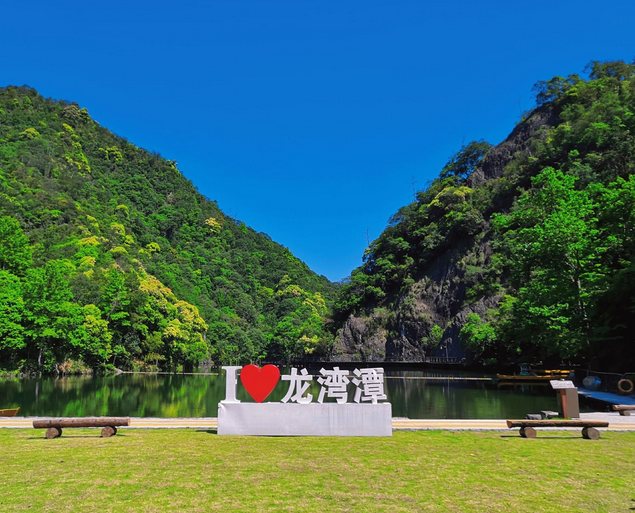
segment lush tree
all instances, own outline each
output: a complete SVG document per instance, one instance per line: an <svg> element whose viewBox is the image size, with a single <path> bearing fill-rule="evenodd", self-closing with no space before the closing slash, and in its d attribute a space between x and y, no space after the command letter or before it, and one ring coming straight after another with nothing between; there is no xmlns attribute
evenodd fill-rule
<svg viewBox="0 0 635 513"><path fill-rule="evenodd" d="M78 338L81 345L79 348L82 358L87 364L93 367L104 367L108 362L112 355L112 350L111 346L112 334L109 328L108 321L102 318L102 313L97 306L91 304L83 306L83 322L78 329Z"/></svg>
<svg viewBox="0 0 635 513"><path fill-rule="evenodd" d="M483 321L477 313L467 315L467 319L460 332L461 341L467 349L479 356L483 355L489 349L494 345L497 339L497 334L495 328L489 323Z"/></svg>
<svg viewBox="0 0 635 513"><path fill-rule="evenodd" d="M524 341L526 350L531 347L538 349L542 355L556 354L565 357L588 353L596 329L592 315L599 299L608 288L617 263L632 258L632 253L623 250L632 245L632 230L628 224L635 214L634 182L622 180L606 186L596 183L582 189L576 188L576 178L547 167L542 173L533 179L533 188L521 197L515 210L509 214L497 218L495 224L504 234L503 244L509 255L510 266L517 291L512 317L508 321L507 329L518 341Z"/></svg>
<svg viewBox="0 0 635 513"><path fill-rule="evenodd" d="M492 146L491 144L482 140L474 141L462 146L460 150L450 158L440 173L440 179L455 177L464 180L471 175L482 159L488 152Z"/></svg>
<svg viewBox="0 0 635 513"><path fill-rule="evenodd" d="M532 89L537 105L541 106L548 102L556 100L563 96L568 91L581 81L581 79L578 75L574 74L566 78L559 76L554 77L547 81L540 81L535 84Z"/></svg>
<svg viewBox="0 0 635 513"><path fill-rule="evenodd" d="M74 302L68 279L69 268L66 262L52 259L42 268L32 268L27 271L23 286L24 310L24 335L28 342L28 357L35 360L38 369L53 370L55 364L60 363L67 357L81 352L81 341L77 331L84 320L82 308Z"/></svg>
<svg viewBox="0 0 635 513"><path fill-rule="evenodd" d="M452 157L436 179L416 195L416 201L399 209L382 234L365 251L364 262L344 284L336 318L341 323L352 313L365 319L368 330L384 329L389 346L394 340L399 346L405 336L412 345L429 338L431 318L459 327L463 347L487 361L575 358L602 355L604 366L625 369L629 360L623 356L631 349L632 272L635 252L633 183L635 172L635 64L591 62L588 81L574 75L537 83L534 90L539 108L527 115L527 124L519 126L503 144L492 161L493 177L465 180L481 163L489 147L469 144ZM468 315L475 303L490 309L484 316ZM419 320L413 319L410 297L421 312ZM450 330L441 337L453 336Z"/></svg>
<svg viewBox="0 0 635 513"><path fill-rule="evenodd" d="M22 285L20 279L16 276L5 270L0 270L0 356L4 361L19 360L23 354L23 350L26 346L22 321L24 313L24 304L22 296Z"/></svg>
<svg viewBox="0 0 635 513"><path fill-rule="evenodd" d="M595 80L608 77L609 78L615 78L619 80L624 80L635 77L635 63L629 64L621 60L609 61L604 62L598 61L592 61L586 66L585 71L588 72L590 80Z"/></svg>
<svg viewBox="0 0 635 513"><path fill-rule="evenodd" d="M29 240L24 233L18 221L14 217L5 216L0 218L0 270L6 270L18 275L24 275L24 273L32 264L32 251L29 244Z"/></svg>

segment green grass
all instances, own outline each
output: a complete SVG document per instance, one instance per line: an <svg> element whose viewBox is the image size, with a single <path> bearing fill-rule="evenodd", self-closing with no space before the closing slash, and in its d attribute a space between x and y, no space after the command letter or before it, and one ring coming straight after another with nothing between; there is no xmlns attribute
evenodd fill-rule
<svg viewBox="0 0 635 513"><path fill-rule="evenodd" d="M583 440L579 433L541 432L536 439L521 439L516 432L456 432L440 431L396 432L392 438L312 438L220 437L208 431L182 430L120 430L118 437L99 439L99 430L65 430L63 438L46 441L43 430L0 430L0 512L22 511L141 512L168 511L206 512L211 511L294 511L306 513L317 511L388 512L419 511L450 512L615 512L635 510L635 433L604 432L598 441Z"/></svg>

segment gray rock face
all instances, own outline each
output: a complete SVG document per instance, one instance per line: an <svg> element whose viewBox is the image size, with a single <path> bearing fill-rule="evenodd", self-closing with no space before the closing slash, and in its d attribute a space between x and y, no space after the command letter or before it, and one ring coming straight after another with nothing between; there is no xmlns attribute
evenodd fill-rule
<svg viewBox="0 0 635 513"><path fill-rule="evenodd" d="M366 320L360 317L350 316L342 329L338 338L338 343L334 347L331 356L331 361L357 361L380 362L386 360L386 348L387 334L384 329L373 330L371 325L373 320Z"/></svg>
<svg viewBox="0 0 635 513"><path fill-rule="evenodd" d="M467 282L465 278L466 259L471 259L483 266L487 265L492 254L488 233L490 223L486 222L480 235L459 240L445 252L430 262L419 280L397 299L395 307L388 311L380 305L361 314L350 315L336 338L330 357L332 361L355 361L378 362L386 361L419 362L428 356L442 356L455 357L469 364L470 356L461 346L459 334L469 314L476 313L482 318L488 310L496 307L500 299L497 295L487 295L471 303L466 302ZM518 152L528 151L531 137L557 123L558 117L549 105L535 111L530 118L516 127L505 141L490 150L479 166L468 179L468 185L472 188L489 180L501 177L505 168Z"/></svg>
<svg viewBox="0 0 635 513"><path fill-rule="evenodd" d="M550 104L535 110L530 118L515 127L506 140L490 150L481 162L479 166L468 179L468 186L473 187L488 180L502 176L505 168L518 152L529 150L530 141L539 131L556 125L558 121L558 116Z"/></svg>

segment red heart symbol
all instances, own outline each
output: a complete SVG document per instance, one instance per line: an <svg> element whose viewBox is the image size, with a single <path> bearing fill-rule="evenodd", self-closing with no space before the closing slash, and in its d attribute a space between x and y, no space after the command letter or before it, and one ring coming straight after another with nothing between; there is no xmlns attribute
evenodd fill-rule
<svg viewBox="0 0 635 513"><path fill-rule="evenodd" d="M266 397L272 392L280 378L280 371L275 365L265 365L262 369L254 364L243 367L240 373L240 378L243 385L251 397L258 403L263 402Z"/></svg>

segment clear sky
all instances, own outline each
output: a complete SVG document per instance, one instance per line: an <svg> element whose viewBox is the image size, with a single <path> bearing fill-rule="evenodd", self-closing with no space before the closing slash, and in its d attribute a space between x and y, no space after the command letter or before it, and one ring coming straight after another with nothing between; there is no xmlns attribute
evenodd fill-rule
<svg viewBox="0 0 635 513"><path fill-rule="evenodd" d="M314 270L337 282L359 265L368 240L378 237L392 214L413 199L413 190L424 188L462 143L481 138L496 144L504 139L520 118L521 112L532 107L531 88L536 81L582 71L589 60L635 59L634 0L525 2L489 0L436 2L400 0L111 0L107 2L33 0L5 2L2 8L0 86L28 84L45 96L77 102L103 125L137 145L177 161L181 172L227 213L286 246Z"/></svg>

